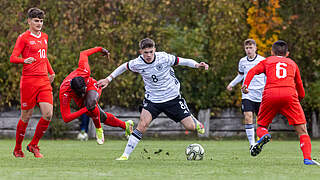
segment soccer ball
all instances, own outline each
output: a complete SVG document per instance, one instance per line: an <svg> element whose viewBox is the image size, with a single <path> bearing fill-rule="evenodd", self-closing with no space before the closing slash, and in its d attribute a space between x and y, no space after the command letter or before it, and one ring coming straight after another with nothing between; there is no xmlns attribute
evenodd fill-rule
<svg viewBox="0 0 320 180"><path fill-rule="evenodd" d="M81 141L87 141L88 139L88 134L84 132L80 132L77 136L77 139Z"/></svg>
<svg viewBox="0 0 320 180"><path fill-rule="evenodd" d="M186 149L185 153L187 158L187 160L202 160L204 156L204 148L199 144L190 144Z"/></svg>

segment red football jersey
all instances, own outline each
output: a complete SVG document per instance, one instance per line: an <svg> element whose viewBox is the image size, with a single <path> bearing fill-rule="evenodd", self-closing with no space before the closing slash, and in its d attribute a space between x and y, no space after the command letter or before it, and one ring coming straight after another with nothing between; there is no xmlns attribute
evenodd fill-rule
<svg viewBox="0 0 320 180"><path fill-rule="evenodd" d="M64 90L64 91L68 90L67 91L71 90L70 83L71 80L75 77L80 76L84 78L86 83L89 81L87 81L90 76L91 73L90 68L88 61L88 56L89 56L97 52L100 52L102 48L103 47L96 47L86 50L82 51L80 54L78 66L78 68L69 74L63 81L60 87L60 91Z"/></svg>
<svg viewBox="0 0 320 180"><path fill-rule="evenodd" d="M65 122L69 122L78 117L84 113L88 111L85 106L79 110L75 112L71 113L70 106L71 99L74 99L79 107L82 107L84 99L82 98L78 98L71 88L70 83L73 78L79 76L83 77L87 86L87 91L95 87L91 87L97 82L92 78L90 78L91 70L90 72L90 67L88 61L88 56L89 56L94 53L99 52L101 51L102 47L95 47L97 48L92 48L81 52L80 54L78 68L69 74L63 81L60 87L59 97L60 99L60 106L62 117ZM99 92L99 90L97 90L101 95L101 88Z"/></svg>
<svg viewBox="0 0 320 180"><path fill-rule="evenodd" d="M264 89L265 91L271 88L292 87L294 91L298 92L298 96L300 99L304 98L305 94L301 78L299 69L297 65L294 61L289 58L277 56L270 56L258 64L249 71L244 82L244 86L246 84L248 88L253 76L257 74L265 73L266 77L267 77L266 84Z"/></svg>
<svg viewBox="0 0 320 180"><path fill-rule="evenodd" d="M54 72L47 58L48 40L48 35L45 33L41 32L38 36L33 34L28 29L27 31L20 35L17 40L11 56L10 58L10 62L13 63L21 63L23 64L23 68L22 75L25 76L31 76L48 75L48 71L50 74L54 74ZM25 64L23 60L27 58L32 57L37 60L36 61L30 64ZM22 58L20 58L20 53L22 56Z"/></svg>

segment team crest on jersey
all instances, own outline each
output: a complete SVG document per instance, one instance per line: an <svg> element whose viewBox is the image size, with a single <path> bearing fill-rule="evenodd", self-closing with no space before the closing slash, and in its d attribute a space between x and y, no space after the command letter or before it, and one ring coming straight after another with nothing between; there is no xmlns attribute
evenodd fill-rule
<svg viewBox="0 0 320 180"><path fill-rule="evenodd" d="M32 45L37 44L35 43L37 42L33 41L28 42L31 44L29 45Z"/></svg>
<svg viewBox="0 0 320 180"><path fill-rule="evenodd" d="M244 69L247 67L244 65L242 65L241 68Z"/></svg>
<svg viewBox="0 0 320 180"><path fill-rule="evenodd" d="M161 71L163 68L164 67L160 64L156 66L156 69L159 71Z"/></svg>

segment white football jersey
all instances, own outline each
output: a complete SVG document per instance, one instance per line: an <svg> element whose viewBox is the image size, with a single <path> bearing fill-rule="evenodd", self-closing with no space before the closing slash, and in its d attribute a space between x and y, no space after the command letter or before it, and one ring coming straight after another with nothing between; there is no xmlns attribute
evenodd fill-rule
<svg viewBox="0 0 320 180"><path fill-rule="evenodd" d="M139 73L142 77L144 82L145 90L145 98L155 103L159 103L166 102L175 98L180 95L180 83L175 76L172 66L177 65L179 59L175 56L164 52L155 52L155 59L152 63L148 63L144 60L142 55L135 59L129 61L127 67L131 71Z"/></svg>
<svg viewBox="0 0 320 180"><path fill-rule="evenodd" d="M248 88L249 89L249 93L247 94L242 93L242 99L248 99L255 102L261 102L262 98L262 95L264 88L266 80L266 77L264 73L263 73L259 75L255 75L250 84ZM259 63L261 61L265 59L265 58L257 54L255 58L251 60L246 56L240 59L238 69L239 73L244 75L244 80L249 70Z"/></svg>

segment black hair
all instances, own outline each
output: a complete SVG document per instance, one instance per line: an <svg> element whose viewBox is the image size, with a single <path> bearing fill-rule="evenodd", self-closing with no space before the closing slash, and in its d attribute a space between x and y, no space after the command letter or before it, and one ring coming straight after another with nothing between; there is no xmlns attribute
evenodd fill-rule
<svg viewBox="0 0 320 180"><path fill-rule="evenodd" d="M44 11L40 10L42 9L36 8L31 8L29 9L27 15L28 13L28 18L33 19L31 18L35 18L44 19L44 15L45 15Z"/></svg>
<svg viewBox="0 0 320 180"><path fill-rule="evenodd" d="M85 93L86 89L86 84L84 78L80 76L76 76L78 77L74 77L71 81L70 83L71 87L72 90L75 91L78 96L82 96Z"/></svg>
<svg viewBox="0 0 320 180"><path fill-rule="evenodd" d="M142 39L139 44L140 49L151 48L155 47L155 43L152 39L148 38L144 38L146 39Z"/></svg>
<svg viewBox="0 0 320 180"><path fill-rule="evenodd" d="M286 56L286 55L288 51L288 46L286 42L282 40L279 40L275 42L272 46L272 50L274 54L274 55L279 56Z"/></svg>

